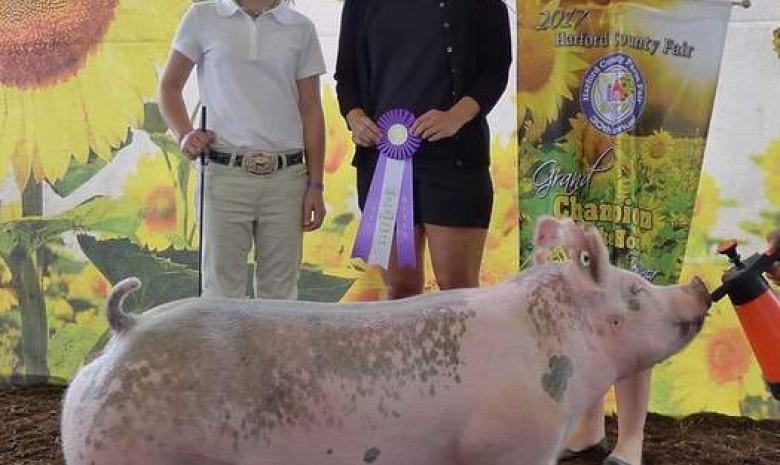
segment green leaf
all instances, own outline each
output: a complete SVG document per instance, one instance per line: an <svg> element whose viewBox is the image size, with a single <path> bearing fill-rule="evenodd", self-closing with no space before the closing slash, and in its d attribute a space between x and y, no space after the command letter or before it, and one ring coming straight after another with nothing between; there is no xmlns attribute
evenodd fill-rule
<svg viewBox="0 0 780 465"><path fill-rule="evenodd" d="M75 159L71 158L69 166L63 178L50 185L58 195L65 197L80 187L106 166L106 162L90 150L86 163L79 163ZM111 151L112 157L121 149L131 144L133 140L133 134L128 126L125 139L120 142L118 146L112 146Z"/></svg>
<svg viewBox="0 0 780 465"><path fill-rule="evenodd" d="M740 403L740 415L756 419L780 418L780 403L768 396L746 396Z"/></svg>
<svg viewBox="0 0 780 465"><path fill-rule="evenodd" d="M186 266L197 271L198 265L198 254L197 250L184 250L171 247L172 248L157 252L156 255L160 257L171 261L178 264Z"/></svg>
<svg viewBox="0 0 780 465"><path fill-rule="evenodd" d="M51 186L58 195L62 197L66 197L80 187L106 166L106 162L98 157L94 152L90 151L87 164L81 164L72 159L68 169L63 177L53 184Z"/></svg>
<svg viewBox="0 0 780 465"><path fill-rule="evenodd" d="M323 229L324 231L337 233L338 234L344 234L348 226L351 222L355 220L355 215L352 213L345 213L338 216L327 222Z"/></svg>
<svg viewBox="0 0 780 465"><path fill-rule="evenodd" d="M339 302L352 285L355 280L346 278L337 277L325 274L318 270L303 268L300 273L298 284L299 290L299 300L305 301L324 302Z"/></svg>
<svg viewBox="0 0 780 465"><path fill-rule="evenodd" d="M135 276L141 280L143 287L137 292L128 297L124 307L126 311L140 313L161 304L180 299L195 296L197 292L198 271L192 266L197 263L197 252L169 250L157 254L147 249L138 246L125 239L117 239L100 241L89 235L79 235L78 240L83 252L110 282L114 284L127 277ZM346 293L355 280L326 275L318 270L301 269L299 283L299 299L307 301L328 302L338 302ZM110 334L106 331L90 345L89 353L94 354L103 347L108 340ZM247 270L249 293L251 295L252 266L248 264Z"/></svg>
<svg viewBox="0 0 780 465"><path fill-rule="evenodd" d="M128 311L144 311L164 303L197 295L197 270L156 255L151 251L132 243L127 239L116 239L100 241L89 235L78 235L78 241L83 251L104 276L113 284L125 278L135 276L141 280L143 287L137 292L128 297L125 307Z"/></svg>
<svg viewBox="0 0 780 465"><path fill-rule="evenodd" d="M69 379L84 362L97 342L106 333L107 323L105 318L102 314L85 324L78 325L72 324L65 325L50 338L48 344L48 359L50 372L52 376Z"/></svg>
<svg viewBox="0 0 780 465"><path fill-rule="evenodd" d="M141 215L134 203L126 199L111 199L101 196L97 196L89 199L73 209L57 215L45 217L37 216L26 217L6 222L0 226L0 236L10 235L17 244L26 244L40 241L45 242L52 241L63 233L75 230L84 230L114 234L133 237L142 220ZM0 246L10 243L7 236Z"/></svg>
<svg viewBox="0 0 780 465"><path fill-rule="evenodd" d="M12 229L0 228L0 256L8 256L17 244L18 240Z"/></svg>
<svg viewBox="0 0 780 465"><path fill-rule="evenodd" d="M163 133L167 132L168 128L162 116L157 103L153 102L148 102L144 104L144 120L143 129L149 133Z"/></svg>
<svg viewBox="0 0 780 465"><path fill-rule="evenodd" d="M137 205L128 199L111 199L100 195L89 199L73 209L60 215L50 218L55 219L60 218L72 223L72 227L67 229L75 229L116 234L124 236L133 236L140 225L142 217Z"/></svg>
<svg viewBox="0 0 780 465"><path fill-rule="evenodd" d="M149 135L151 139L163 152L171 154L179 154L179 147L176 141L169 135L165 133L154 133Z"/></svg>

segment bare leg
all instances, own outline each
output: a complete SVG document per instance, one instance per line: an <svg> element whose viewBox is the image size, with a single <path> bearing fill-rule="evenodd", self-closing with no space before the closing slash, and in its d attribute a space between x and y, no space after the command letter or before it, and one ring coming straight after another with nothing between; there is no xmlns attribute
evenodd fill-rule
<svg viewBox="0 0 780 465"><path fill-rule="evenodd" d="M433 268L439 288L443 290L458 288L479 287L479 275L488 229L474 228L449 227L426 224L425 229L429 246Z"/></svg>
<svg viewBox="0 0 780 465"><path fill-rule="evenodd" d="M616 392L618 423L618 441L610 456L616 457L635 465L641 465L644 433L644 428L649 402L651 375L651 370L647 370L617 383Z"/></svg>
<svg viewBox="0 0 780 465"><path fill-rule="evenodd" d="M425 238L424 231L422 226L415 226L415 250L417 261L417 265L415 269L403 269L398 266L395 244L391 252L388 268L388 270L382 270L382 274L387 290L387 299L392 300L399 299L415 295L422 293L424 282L424 254Z"/></svg>

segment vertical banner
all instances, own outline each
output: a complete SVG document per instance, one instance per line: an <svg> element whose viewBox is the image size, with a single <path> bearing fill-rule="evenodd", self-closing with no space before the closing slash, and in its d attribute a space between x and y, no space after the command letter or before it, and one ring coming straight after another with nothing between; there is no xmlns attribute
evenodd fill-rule
<svg viewBox="0 0 780 465"><path fill-rule="evenodd" d="M602 231L614 264L639 273L657 284L677 282L685 251L725 39L726 28L732 5L727 2L652 0L637 1L533 0L518 2L518 92L520 244L520 263L523 268L531 262L533 225L539 216L565 217L595 225Z"/></svg>

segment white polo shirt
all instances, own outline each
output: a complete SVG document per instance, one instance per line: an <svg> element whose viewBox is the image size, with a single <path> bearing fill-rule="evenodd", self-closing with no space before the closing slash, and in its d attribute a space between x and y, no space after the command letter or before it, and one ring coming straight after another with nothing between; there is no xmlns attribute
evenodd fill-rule
<svg viewBox="0 0 780 465"><path fill-rule="evenodd" d="M217 134L216 148L280 151L304 148L302 122L298 107L297 80L325 73L326 69L315 27L311 20L283 3L254 20L232 0L216 0L193 4L183 18L173 42L173 48L196 63L201 102L207 106L207 126Z"/></svg>

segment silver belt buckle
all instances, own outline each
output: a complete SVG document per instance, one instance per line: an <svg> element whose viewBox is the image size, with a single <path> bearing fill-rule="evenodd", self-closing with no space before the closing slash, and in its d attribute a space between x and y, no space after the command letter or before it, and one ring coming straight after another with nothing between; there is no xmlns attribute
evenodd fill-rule
<svg viewBox="0 0 780 465"><path fill-rule="evenodd" d="M278 160L277 155L259 152L245 154L242 161L242 166L247 173L258 175L269 175L275 173L278 167Z"/></svg>

